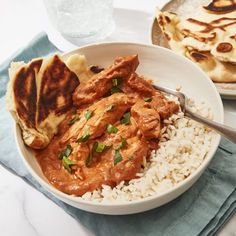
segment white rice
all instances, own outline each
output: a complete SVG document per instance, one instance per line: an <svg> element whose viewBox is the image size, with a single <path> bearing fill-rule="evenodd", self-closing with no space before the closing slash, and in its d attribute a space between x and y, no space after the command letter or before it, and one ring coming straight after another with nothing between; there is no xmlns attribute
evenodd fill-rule
<svg viewBox="0 0 236 236"><path fill-rule="evenodd" d="M171 116L168 120L163 120L166 125L162 130L162 133L159 145L161 145L157 151L153 151L149 162L147 162L145 167L141 172L137 174L138 178L131 180L128 184L123 182L113 188L109 186L103 185L102 189L91 192L88 192L82 196L83 200L103 203L120 202L124 202L142 199L157 194L164 192L173 187L178 183L182 181L195 172L198 167L200 166L210 149L213 140L215 136L215 132L192 120L185 118L182 112L180 112ZM191 109L201 115L210 119L213 118L211 111L207 105L203 102L196 104L193 100L189 100L188 103ZM170 100L177 100L173 97L169 97Z"/></svg>

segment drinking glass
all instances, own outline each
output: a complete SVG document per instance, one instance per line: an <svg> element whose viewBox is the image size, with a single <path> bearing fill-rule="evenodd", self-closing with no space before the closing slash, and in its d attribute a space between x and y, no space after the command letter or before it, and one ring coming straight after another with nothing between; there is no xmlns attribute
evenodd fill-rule
<svg viewBox="0 0 236 236"><path fill-rule="evenodd" d="M101 39L111 34L114 29L113 10L113 0L44 0L45 6L48 13L50 19L55 28L67 39L74 42L77 38L78 41L88 41L88 42Z"/></svg>

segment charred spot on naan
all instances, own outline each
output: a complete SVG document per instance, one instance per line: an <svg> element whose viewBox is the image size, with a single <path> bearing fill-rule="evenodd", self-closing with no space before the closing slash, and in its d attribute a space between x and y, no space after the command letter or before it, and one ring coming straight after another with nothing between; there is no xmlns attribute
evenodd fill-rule
<svg viewBox="0 0 236 236"><path fill-rule="evenodd" d="M40 91L39 103L38 104L39 108L38 118L37 122L39 123L43 121L50 113L50 112L54 112L59 115L64 113L70 109L72 105L72 97L71 95L75 89L79 85L79 81L75 73L74 73L68 69L64 62L62 62L58 56L54 56L54 57L50 65L47 67L42 76Z"/></svg>
<svg viewBox="0 0 236 236"><path fill-rule="evenodd" d="M231 44L227 42L221 42L223 43L219 43L217 46L216 50L219 52L224 53L229 52L233 50L233 48L232 44Z"/></svg>
<svg viewBox="0 0 236 236"><path fill-rule="evenodd" d="M235 11L236 9L236 4L234 0L224 0L226 1L218 0L214 0L206 6L203 6L203 8L211 13L218 14L223 14Z"/></svg>
<svg viewBox="0 0 236 236"><path fill-rule="evenodd" d="M190 55L196 62L200 62L204 61L208 59L208 56L206 54L198 52L199 51L192 51L191 50Z"/></svg>
<svg viewBox="0 0 236 236"><path fill-rule="evenodd" d="M26 123L28 127L32 128L36 128L36 123L35 119L36 115L36 103L37 97L36 78L36 74L40 69L43 59L39 59L34 61L27 67L22 67L16 75L15 82L13 86L14 97L16 110L20 118Z"/></svg>

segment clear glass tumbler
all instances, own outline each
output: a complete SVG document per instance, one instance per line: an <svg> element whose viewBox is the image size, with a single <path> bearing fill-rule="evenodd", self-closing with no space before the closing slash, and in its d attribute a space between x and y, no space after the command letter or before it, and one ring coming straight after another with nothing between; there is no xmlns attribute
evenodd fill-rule
<svg viewBox="0 0 236 236"><path fill-rule="evenodd" d="M63 36L71 41L78 39L78 41L88 41L88 42L104 38L110 34L114 30L113 9L113 0L44 0L45 6L51 21L54 26Z"/></svg>

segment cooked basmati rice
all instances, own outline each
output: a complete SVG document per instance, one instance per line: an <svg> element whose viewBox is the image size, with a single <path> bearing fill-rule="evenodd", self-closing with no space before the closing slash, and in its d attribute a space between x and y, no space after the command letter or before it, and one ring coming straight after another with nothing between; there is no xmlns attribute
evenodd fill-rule
<svg viewBox="0 0 236 236"><path fill-rule="evenodd" d="M123 180L120 184L113 188L104 184L101 190L97 190L85 193L81 198L87 201L100 202L100 203L123 202L138 200L161 193L173 187L178 183L182 181L192 174L200 166L210 149L213 140L215 136L215 132L204 126L196 122L185 117L183 113L179 112L178 114L174 114L168 119L163 121L165 125L161 131L161 136L158 150L152 152L150 159L140 173L136 174L138 178L132 180L126 183ZM214 118L208 106L203 102L197 104L192 100L188 99L188 105L192 111L196 112L201 115L210 119ZM177 101L175 97L169 97L167 99Z"/></svg>

